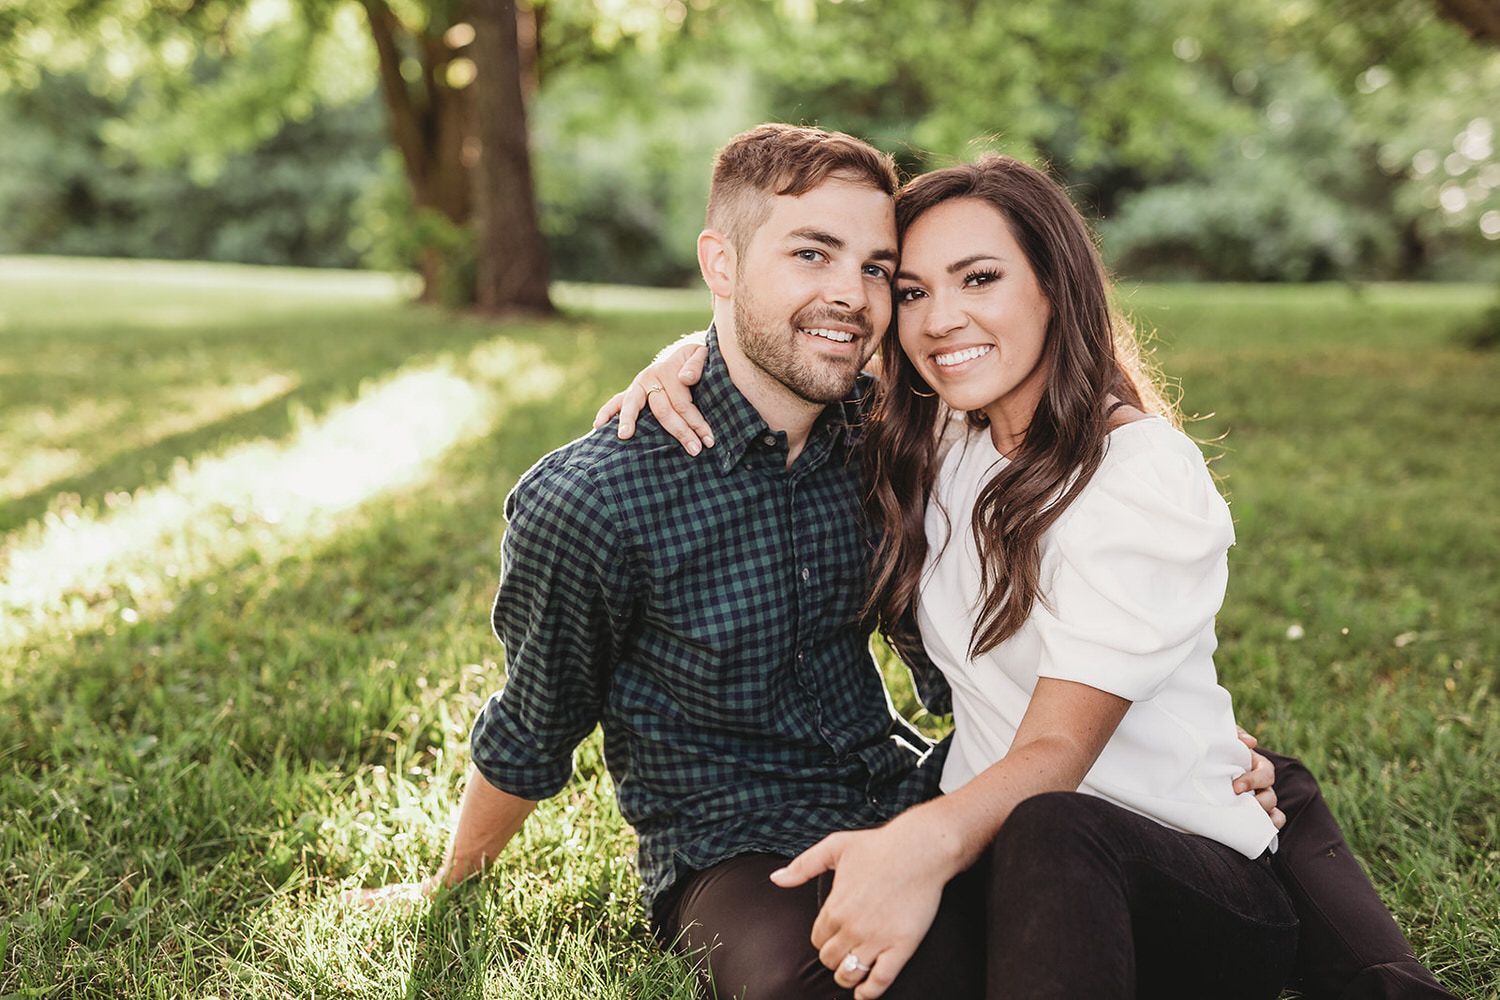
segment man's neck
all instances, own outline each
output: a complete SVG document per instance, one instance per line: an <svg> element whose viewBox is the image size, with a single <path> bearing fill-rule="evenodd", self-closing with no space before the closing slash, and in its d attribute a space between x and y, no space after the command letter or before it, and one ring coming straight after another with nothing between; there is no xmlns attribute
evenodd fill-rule
<svg viewBox="0 0 1500 1000"><path fill-rule="evenodd" d="M816 421L826 408L824 404L811 402L797 395L753 362L741 351L733 327L726 329L722 321L716 319L719 347L731 382L754 408L772 431L784 432L787 436L788 450L787 467L791 466L805 445Z"/></svg>

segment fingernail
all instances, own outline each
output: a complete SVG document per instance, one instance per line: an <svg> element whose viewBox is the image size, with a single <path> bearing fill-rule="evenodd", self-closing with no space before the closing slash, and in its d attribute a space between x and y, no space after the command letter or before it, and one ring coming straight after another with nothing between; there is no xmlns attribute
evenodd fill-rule
<svg viewBox="0 0 1500 1000"><path fill-rule="evenodd" d="M713 447L715 442L713 436L710 434L704 434L703 440L706 447Z"/></svg>
<svg viewBox="0 0 1500 1000"><path fill-rule="evenodd" d="M687 446L687 449L690 454L695 456L699 454L702 449L700 445L695 441L690 441Z"/></svg>

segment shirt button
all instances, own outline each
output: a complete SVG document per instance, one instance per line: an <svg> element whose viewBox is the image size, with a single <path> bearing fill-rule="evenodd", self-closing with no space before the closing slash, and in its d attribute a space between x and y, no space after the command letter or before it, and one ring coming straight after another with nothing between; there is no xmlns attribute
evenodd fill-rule
<svg viewBox="0 0 1500 1000"><path fill-rule="evenodd" d="M810 572L809 568L805 567L801 571L801 577L803 581L808 581L810 578Z"/></svg>
<svg viewBox="0 0 1500 1000"><path fill-rule="evenodd" d="M772 434L764 435L761 440L764 445L768 447L773 447L776 445L777 441L776 437Z"/></svg>

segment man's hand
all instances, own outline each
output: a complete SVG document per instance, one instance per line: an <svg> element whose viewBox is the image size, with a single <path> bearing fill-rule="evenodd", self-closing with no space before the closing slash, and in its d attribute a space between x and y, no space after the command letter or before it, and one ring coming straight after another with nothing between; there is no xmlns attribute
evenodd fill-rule
<svg viewBox="0 0 1500 1000"><path fill-rule="evenodd" d="M536 807L536 803L510 794L491 785L476 768L471 766L452 837L443 863L437 872L422 882L400 883L369 889L350 890L340 895L341 901L370 908L397 905L413 905L432 898L441 888L453 886L469 878L479 876L500 853Z"/></svg>
<svg viewBox="0 0 1500 1000"><path fill-rule="evenodd" d="M438 875L419 882L398 883L377 887L346 890L338 896L341 902L371 910L389 908L410 908L427 901L433 897L441 883Z"/></svg>
<svg viewBox="0 0 1500 1000"><path fill-rule="evenodd" d="M853 988L855 1000L874 1000L889 988L924 938L937 913L944 886L953 873L940 860L942 852L933 850L934 835L918 815L911 812L878 829L832 834L771 875L772 882L784 887L798 886L828 870L835 870L834 885L814 924L811 937L823 964L835 972L835 979L842 987Z"/></svg>
<svg viewBox="0 0 1500 1000"><path fill-rule="evenodd" d="M707 347L690 339L685 339L676 346L668 349L635 377L627 388L609 399L596 414L593 425L597 430L618 412L620 417L616 435L623 440L633 437L638 415L648 405L664 430L677 439L690 454L698 455L704 447L713 447L714 439L706 421L693 403L690 388L700 380L707 355Z"/></svg>
<svg viewBox="0 0 1500 1000"><path fill-rule="evenodd" d="M1253 791L1258 802L1270 817L1276 829L1281 830L1287 821L1285 815L1277 806L1277 797L1274 787L1275 768L1270 760L1253 750L1259 744L1255 737L1237 725L1238 736L1243 743L1252 750L1252 768L1234 780L1233 789L1236 794Z"/></svg>

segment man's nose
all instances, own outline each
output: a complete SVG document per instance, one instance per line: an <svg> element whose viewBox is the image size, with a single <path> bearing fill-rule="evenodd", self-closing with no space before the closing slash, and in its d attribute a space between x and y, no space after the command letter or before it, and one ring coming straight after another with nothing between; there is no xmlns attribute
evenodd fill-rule
<svg viewBox="0 0 1500 1000"><path fill-rule="evenodd" d="M852 311L861 310L869 304L867 282L861 267L856 266L852 268L836 268L825 289L824 300L831 304L837 305Z"/></svg>

